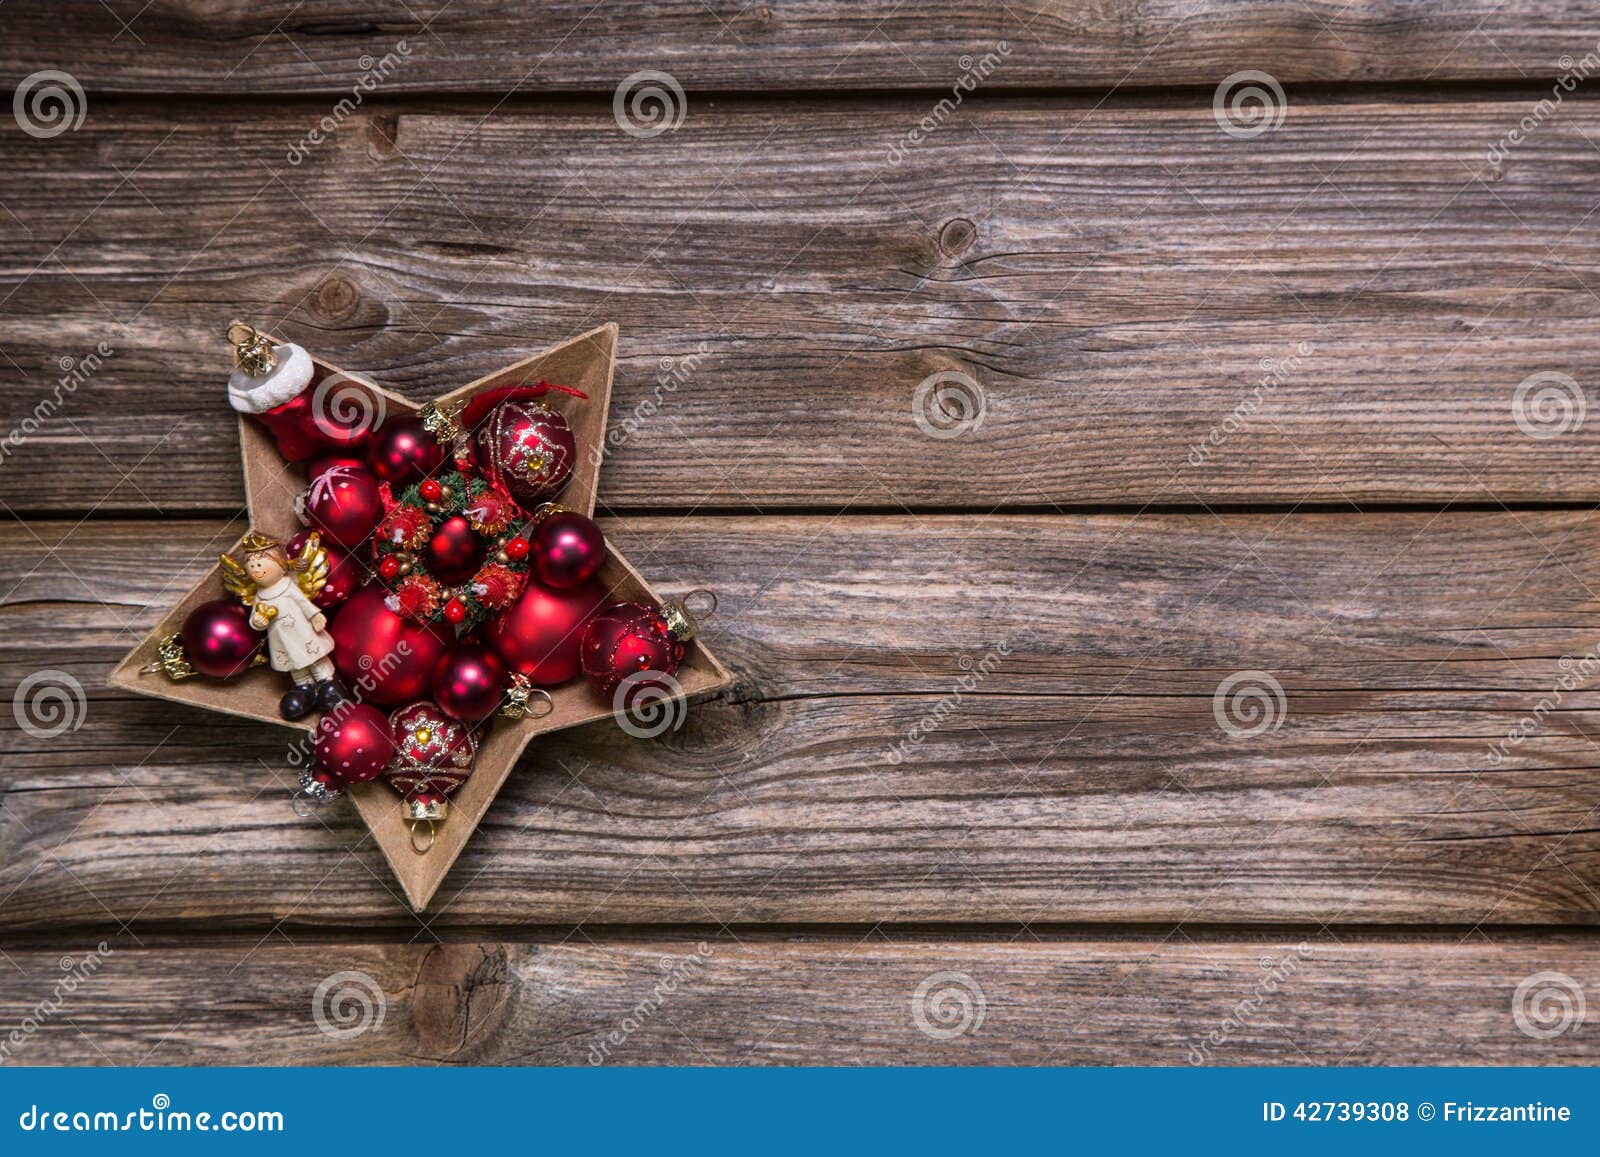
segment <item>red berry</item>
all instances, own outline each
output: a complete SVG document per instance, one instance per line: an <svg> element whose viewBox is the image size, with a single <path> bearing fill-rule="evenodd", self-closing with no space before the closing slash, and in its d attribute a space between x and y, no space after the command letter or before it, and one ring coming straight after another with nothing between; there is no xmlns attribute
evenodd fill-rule
<svg viewBox="0 0 1600 1157"><path fill-rule="evenodd" d="M530 550L530 543L526 538L518 536L509 540L504 547L507 557L515 561L519 561L526 558Z"/></svg>
<svg viewBox="0 0 1600 1157"><path fill-rule="evenodd" d="M467 610L464 604L457 598L451 598L445 605L443 609L444 616L450 623L460 623L466 616Z"/></svg>
<svg viewBox="0 0 1600 1157"><path fill-rule="evenodd" d="M395 555L386 555L379 561L378 568L380 576L386 580L393 580L400 573L401 563Z"/></svg>
<svg viewBox="0 0 1600 1157"><path fill-rule="evenodd" d="M443 488L437 480L430 478L422 482L419 489L421 496L425 501L436 502L440 500L443 494Z"/></svg>

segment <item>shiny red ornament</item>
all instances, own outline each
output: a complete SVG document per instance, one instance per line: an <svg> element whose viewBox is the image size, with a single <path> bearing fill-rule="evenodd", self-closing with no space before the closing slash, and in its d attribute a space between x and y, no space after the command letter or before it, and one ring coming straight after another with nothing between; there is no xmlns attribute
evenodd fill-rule
<svg viewBox="0 0 1600 1157"><path fill-rule="evenodd" d="M474 723L492 714L502 703L509 684L509 673L499 656L488 647L478 643L463 643L441 660L433 675L432 691L434 700L445 713L456 719Z"/></svg>
<svg viewBox="0 0 1600 1157"><path fill-rule="evenodd" d="M195 671L216 678L228 678L246 671L262 647L265 635L249 627L250 610L234 600L224 599L202 603L189 613L182 626L181 636L186 658Z"/></svg>
<svg viewBox="0 0 1600 1157"><path fill-rule="evenodd" d="M526 558L530 552L531 545L527 538L518 536L506 541L504 548L505 554L511 561L520 561Z"/></svg>
<svg viewBox="0 0 1600 1157"><path fill-rule="evenodd" d="M435 472L444 460L444 451L433 435L426 430L420 420L412 417L391 419L379 428L368 449L368 465L378 478L398 488L415 482Z"/></svg>
<svg viewBox="0 0 1600 1157"><path fill-rule="evenodd" d="M350 467L335 467L324 472L313 480L303 499L305 517L329 542L348 548L358 547L368 538L383 516L384 510L376 477L367 470Z"/></svg>
<svg viewBox="0 0 1600 1157"><path fill-rule="evenodd" d="M643 603L620 602L608 605L593 616L586 629L581 648L581 661L584 674L599 693L609 698L624 678L647 670L670 676L676 672L686 652L686 644L675 636L658 608Z"/></svg>
<svg viewBox="0 0 1600 1157"><path fill-rule="evenodd" d="M430 693L433 670L455 644L449 632L439 627L410 622L386 606L387 591L380 585L370 584L357 590L334 614L328 630L335 641L334 664L354 697L391 707L426 698Z"/></svg>
<svg viewBox="0 0 1600 1157"><path fill-rule="evenodd" d="M319 607L325 610L338 606L350 596L365 578L362 567L352 556L336 547L324 546L328 563L328 573L322 588L312 596L312 601ZM297 558L309 535L310 531L300 531L286 545L286 552L290 558Z"/></svg>
<svg viewBox="0 0 1600 1157"><path fill-rule="evenodd" d="M605 590L593 580L567 591L555 591L530 580L515 604L490 622L486 632L488 642L515 673L521 674L537 685L556 685L575 677L580 671L579 651L586 623L604 601Z"/></svg>
<svg viewBox="0 0 1600 1157"><path fill-rule="evenodd" d="M460 786L470 775L476 753L476 743L467 727L444 713L436 703L423 701L400 708L391 713L389 720L396 747L396 753L387 770L389 782L407 798L440 799Z"/></svg>
<svg viewBox="0 0 1600 1157"><path fill-rule="evenodd" d="M452 515L441 522L434 531L425 548L424 564L429 574L445 586L455 586L473 577L485 558L485 545L465 515Z"/></svg>
<svg viewBox="0 0 1600 1157"><path fill-rule="evenodd" d="M557 589L569 589L593 578L604 564L607 554L604 538L596 524L586 516L573 511L558 511L542 519L532 533L530 541L533 573L548 586Z"/></svg>
<svg viewBox="0 0 1600 1157"><path fill-rule="evenodd" d="M313 754L313 767L325 771L348 783L360 783L374 778L382 772L394 755L395 747L387 716L366 703L347 702L322 716L316 727Z"/></svg>
<svg viewBox="0 0 1600 1157"><path fill-rule="evenodd" d="M420 497L429 502L439 502L443 496L443 487L436 479L427 478L419 486Z"/></svg>
<svg viewBox="0 0 1600 1157"><path fill-rule="evenodd" d="M486 476L525 503L532 504L554 497L570 479L576 460L576 441L564 416L541 402L507 402L495 408L476 435L478 455Z"/></svg>
<svg viewBox="0 0 1600 1157"><path fill-rule="evenodd" d="M327 471L340 466L362 470L367 470L365 455L352 455L334 452L317 455L307 465L307 480L314 480Z"/></svg>
<svg viewBox="0 0 1600 1157"><path fill-rule="evenodd" d="M464 603L458 598L451 597L445 604L442 612L446 620L453 624L462 622L466 618L467 609Z"/></svg>
<svg viewBox="0 0 1600 1157"><path fill-rule="evenodd" d="M401 563L399 557L392 555L385 555L378 563L378 573L384 580L392 580L398 576L401 569Z"/></svg>

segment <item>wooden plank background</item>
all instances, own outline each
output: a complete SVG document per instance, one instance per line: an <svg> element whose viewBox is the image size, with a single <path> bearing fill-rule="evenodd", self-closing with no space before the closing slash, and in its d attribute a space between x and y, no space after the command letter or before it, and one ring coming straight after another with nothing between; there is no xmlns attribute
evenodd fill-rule
<svg viewBox="0 0 1600 1157"><path fill-rule="evenodd" d="M1600 124L1577 76L1598 44L1584 5L1507 3L714 4L364 5L49 4L9 0L0 71L9 87L58 69L82 88L83 124L50 138L0 130L0 432L0 655L0 693L57 670L85 687L80 728L45 738L0 713L0 1040L20 1063L1577 1063L1600 1057L1594 1013L1541 1036L1528 1018L1600 998L1594 926L1600 922L1600 669L1592 395ZM532 748L427 914L412 916L348 808L293 814L282 730L111 692L104 674L240 529L242 490L218 330L243 314L420 399L603 320L623 328L602 497L606 533L666 592L713 584L722 603L708 634L738 685L650 744L597 725ZM623 132L612 98L628 75L665 71L685 90L680 127L646 139ZM1266 71L1287 91L1283 122L1257 136L1224 132L1213 97L1239 71ZM959 373L983 399L980 428L931 439L912 417L920 382ZM353 1035L320 1031L337 973L359 973L378 1016ZM998 67L917 142L908 136L1003 39ZM1217 691L1241 672L1273 717L1258 736ZM100 367L73 390L57 382L104 344ZM359 87L402 38L408 48L373 88ZM56 1013L40 1003L92 963Z"/></svg>

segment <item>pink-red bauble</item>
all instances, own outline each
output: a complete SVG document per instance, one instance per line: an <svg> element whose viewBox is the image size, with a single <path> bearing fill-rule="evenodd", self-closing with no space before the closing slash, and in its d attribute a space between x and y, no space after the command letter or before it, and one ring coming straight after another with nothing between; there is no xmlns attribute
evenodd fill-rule
<svg viewBox="0 0 1600 1157"><path fill-rule="evenodd" d="M540 402L507 402L495 408L476 435L477 456L490 480L497 482L515 497L529 505L554 497L570 479L576 460L576 441L564 416Z"/></svg>
<svg viewBox="0 0 1600 1157"><path fill-rule="evenodd" d="M444 461L444 450L434 436L426 430L418 418L402 417L389 420L377 431L368 448L367 464L377 477L397 488L412 484L435 472Z"/></svg>
<svg viewBox="0 0 1600 1157"><path fill-rule="evenodd" d="M592 581L568 591L554 591L529 580L516 603L489 623L486 639L513 672L521 674L537 685L548 686L562 683L576 676L580 670L579 652L586 623L604 600L604 588Z"/></svg>
<svg viewBox="0 0 1600 1157"><path fill-rule="evenodd" d="M387 716L368 704L348 702L321 717L316 727L313 754L313 767L326 771L348 783L360 783L374 778L382 772L394 755L395 747Z"/></svg>
<svg viewBox="0 0 1600 1157"><path fill-rule="evenodd" d="M443 629L403 618L386 606L387 591L380 585L367 585L357 590L335 613L328 629L335 643L334 664L354 697L391 707L430 697L433 671L454 645L454 638Z"/></svg>
<svg viewBox="0 0 1600 1157"><path fill-rule="evenodd" d="M324 546L328 564L328 573L323 586L311 599L317 606L325 610L338 606L346 600L362 582L364 576L362 567L346 552L334 546ZM290 559L297 557L302 550L310 531L300 531L285 546Z"/></svg>
<svg viewBox="0 0 1600 1157"><path fill-rule="evenodd" d="M186 617L181 630L182 642L189 664L202 674L217 678L228 678L247 670L262 646L265 635L249 626L250 610L234 600L212 600L198 606Z"/></svg>
<svg viewBox="0 0 1600 1157"><path fill-rule="evenodd" d="M673 635L658 608L643 603L621 602L608 605L592 618L586 630L581 649L582 668L591 685L604 696L611 696L624 678L642 671L653 671L671 675L677 670L685 654L685 645Z"/></svg>
<svg viewBox="0 0 1600 1157"><path fill-rule="evenodd" d="M459 645L441 660L434 673L432 685L433 699L446 714L457 720L475 722L487 717L500 707L509 684L509 675L505 665L496 653L483 644L467 642Z"/></svg>
<svg viewBox="0 0 1600 1157"><path fill-rule="evenodd" d="M577 512L563 511L544 517L530 536L530 561L533 572L545 585L557 589L570 589L594 577L605 562L607 552L604 538L593 520Z"/></svg>
<svg viewBox="0 0 1600 1157"><path fill-rule="evenodd" d="M361 451L371 438L375 407L371 393L348 379L330 378L319 370L311 383L295 398L269 410L251 415L271 433L281 455L290 462L297 462L324 453Z"/></svg>
<svg viewBox="0 0 1600 1157"><path fill-rule="evenodd" d="M452 515L439 523L425 549L425 563L429 574L442 585L453 587L473 577L485 558L485 544L465 515Z"/></svg>
<svg viewBox="0 0 1600 1157"><path fill-rule="evenodd" d="M304 499L305 517L330 542L348 548L358 547L368 538L384 514L377 479L368 470L349 467L336 467L322 473L312 481Z"/></svg>

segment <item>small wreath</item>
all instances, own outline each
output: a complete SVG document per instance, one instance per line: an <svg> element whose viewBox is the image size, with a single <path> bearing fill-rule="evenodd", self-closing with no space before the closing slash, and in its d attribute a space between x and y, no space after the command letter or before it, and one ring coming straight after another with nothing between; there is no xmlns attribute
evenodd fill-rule
<svg viewBox="0 0 1600 1157"><path fill-rule="evenodd" d="M390 610L419 623L446 621L463 634L511 605L523 590L528 570L529 542L510 528L526 520L526 515L506 491L477 476L455 470L413 484L387 499L387 511L374 533L372 551L378 574L391 591L385 602ZM463 516L484 545L484 559L472 577L452 587L443 584L427 570L427 549L445 521Z"/></svg>

